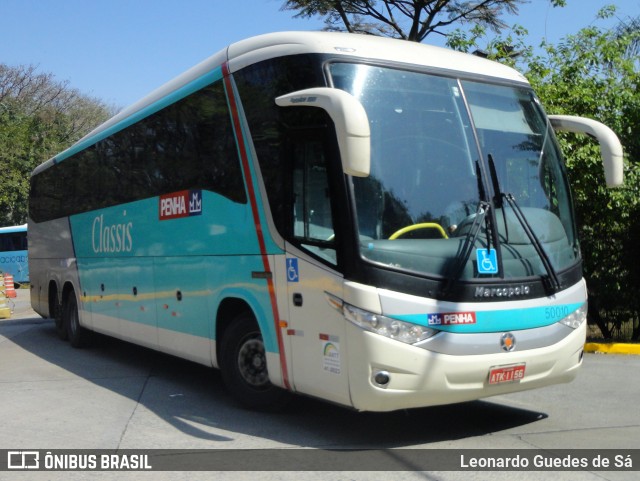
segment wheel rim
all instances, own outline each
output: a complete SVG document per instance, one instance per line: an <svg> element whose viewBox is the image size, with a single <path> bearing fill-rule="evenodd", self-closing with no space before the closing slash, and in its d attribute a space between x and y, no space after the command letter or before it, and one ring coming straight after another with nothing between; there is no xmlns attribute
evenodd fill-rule
<svg viewBox="0 0 640 481"><path fill-rule="evenodd" d="M245 340L241 346L238 355L238 366L239 372L243 379L250 385L255 388L265 388L269 383L264 345L262 339L253 337Z"/></svg>

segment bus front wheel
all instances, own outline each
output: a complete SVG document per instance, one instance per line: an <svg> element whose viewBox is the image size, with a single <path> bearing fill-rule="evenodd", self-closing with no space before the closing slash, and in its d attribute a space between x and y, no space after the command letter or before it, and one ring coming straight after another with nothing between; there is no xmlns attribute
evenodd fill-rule
<svg viewBox="0 0 640 481"><path fill-rule="evenodd" d="M244 314L237 317L231 324L225 332L222 339L222 352L220 360L222 376L225 384L232 395L240 404L251 409L276 409L282 406L289 395L286 391L270 383L267 367L266 353L261 332L255 320L250 315Z"/></svg>

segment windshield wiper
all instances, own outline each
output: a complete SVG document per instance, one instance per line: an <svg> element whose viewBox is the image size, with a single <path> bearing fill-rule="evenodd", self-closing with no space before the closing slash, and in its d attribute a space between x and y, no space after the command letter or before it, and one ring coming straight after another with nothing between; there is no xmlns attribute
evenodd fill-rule
<svg viewBox="0 0 640 481"><path fill-rule="evenodd" d="M556 271L548 255L544 249L540 240L531 227L526 217L518 205L514 196L510 193L502 194L502 195L514 212L518 220L526 234L529 238L537 253L540 258L547 273L550 284L551 293L555 293L561 289L561 285Z"/></svg>
<svg viewBox="0 0 640 481"><path fill-rule="evenodd" d="M444 296L448 295L455 284L461 277L464 271L466 265L474 249L481 228L485 221L485 219L491 208L491 205L486 194L483 173L479 161L476 159L476 178L477 178L480 201L473 217L473 222L466 235L464 244L456 256L456 261L451 270L451 274L447 276L447 283L443 290ZM491 244L489 228L487 228L487 250Z"/></svg>
<svg viewBox="0 0 640 481"><path fill-rule="evenodd" d="M463 246L456 258L456 262L452 269L452 274L448 277L448 281L443 291L446 296L448 294L455 283L462 275L466 265L475 247L476 241L485 218L491 207L489 203L484 201L480 201L474 217L473 222L466 235Z"/></svg>
<svg viewBox="0 0 640 481"><path fill-rule="evenodd" d="M537 253L547 273L550 286L549 286L551 293L555 293L561 289L561 285L556 271L548 255L544 249L540 240L531 227L526 217L518 205L514 195L511 193L503 193L500 188L495 165L492 155L490 153L488 157L490 172L495 194L495 204L497 208L502 207L505 229L507 229L507 222L502 200L505 199L513 211L516 217Z"/></svg>

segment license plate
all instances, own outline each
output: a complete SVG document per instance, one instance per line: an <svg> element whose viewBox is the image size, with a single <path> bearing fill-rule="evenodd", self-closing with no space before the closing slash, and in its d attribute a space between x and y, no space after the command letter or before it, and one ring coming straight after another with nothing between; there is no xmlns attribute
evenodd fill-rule
<svg viewBox="0 0 640 481"><path fill-rule="evenodd" d="M517 382L524 378L525 372L525 363L520 364L505 366L492 367L489 372L489 384L497 384L513 382Z"/></svg>

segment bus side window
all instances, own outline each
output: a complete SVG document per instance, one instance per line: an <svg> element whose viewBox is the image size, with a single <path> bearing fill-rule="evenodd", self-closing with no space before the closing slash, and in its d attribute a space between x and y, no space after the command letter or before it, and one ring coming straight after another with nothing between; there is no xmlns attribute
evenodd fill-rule
<svg viewBox="0 0 640 481"><path fill-rule="evenodd" d="M292 183L293 205L293 236L303 247L333 264L337 264L334 243L334 230L327 167L324 152L324 145L320 140L296 141L292 148L293 162Z"/></svg>

